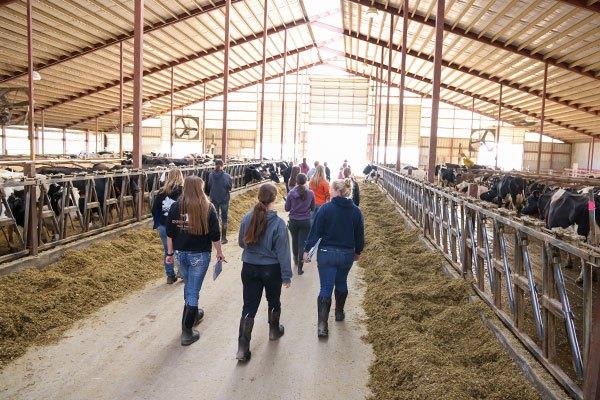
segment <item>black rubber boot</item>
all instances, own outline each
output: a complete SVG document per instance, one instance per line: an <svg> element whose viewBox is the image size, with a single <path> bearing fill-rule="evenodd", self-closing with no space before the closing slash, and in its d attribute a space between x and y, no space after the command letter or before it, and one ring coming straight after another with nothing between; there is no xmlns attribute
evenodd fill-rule
<svg viewBox="0 0 600 400"><path fill-rule="evenodd" d="M318 297L318 337L328 337L328 321L329 313L331 305L331 298Z"/></svg>
<svg viewBox="0 0 600 400"><path fill-rule="evenodd" d="M298 275L302 275L304 273L303 268L303 262L301 261L298 265Z"/></svg>
<svg viewBox="0 0 600 400"><path fill-rule="evenodd" d="M268 313L269 331L269 340L278 340L284 333L284 326L279 323L280 319L281 310L275 310L269 309Z"/></svg>
<svg viewBox="0 0 600 400"><path fill-rule="evenodd" d="M227 237L227 224L223 224L222 226L221 239L221 243L223 244L227 244L228 242L226 235Z"/></svg>
<svg viewBox="0 0 600 400"><path fill-rule="evenodd" d="M181 346L188 346L198 340L200 336L198 331L194 330L193 328L196 316L198 312L198 307L194 307L186 305L184 309L183 316L183 320L181 338Z"/></svg>
<svg viewBox="0 0 600 400"><path fill-rule="evenodd" d="M196 310L198 310L195 318L194 325L195 326L197 326L202 320L204 316L204 313L203 309L199 308Z"/></svg>
<svg viewBox="0 0 600 400"><path fill-rule="evenodd" d="M236 359L242 362L246 362L250 360L251 356L250 345L251 335L254 323L254 318L246 317L241 317L240 321L238 343L238 349Z"/></svg>
<svg viewBox="0 0 600 400"><path fill-rule="evenodd" d="M335 293L335 320L338 321L344 321L345 319L344 307L348 293L349 292L340 292L336 290Z"/></svg>
<svg viewBox="0 0 600 400"><path fill-rule="evenodd" d="M177 277L175 276L167 276L167 284L172 284L176 282L177 281Z"/></svg>

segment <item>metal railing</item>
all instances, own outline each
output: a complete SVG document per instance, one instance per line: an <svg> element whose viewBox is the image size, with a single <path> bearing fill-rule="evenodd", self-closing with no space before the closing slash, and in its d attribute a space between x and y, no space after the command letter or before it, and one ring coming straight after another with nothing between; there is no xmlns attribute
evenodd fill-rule
<svg viewBox="0 0 600 400"><path fill-rule="evenodd" d="M600 248L590 246L583 242L559 237L553 232L532 221L518 218L514 214L494 207L451 190L418 180L381 166L379 183L414 224L419 227L427 240L444 255L450 264L466 279L470 280L475 291L522 343L565 389L573 398L582 399L585 371L591 338L593 296L600 295L598 284L592 277L600 266ZM581 287L573 277L578 271L564 267L574 260L582 269L583 280Z"/></svg>
<svg viewBox="0 0 600 400"><path fill-rule="evenodd" d="M86 237L94 235L127 225L150 217L153 199L160 188L162 175L168 172L168 168L157 168L119 172L100 172L69 175L55 175L44 178L26 178L0 183L0 203L3 211L0 219L0 264L47 250ZM224 169L232 176L234 191L244 187L244 171L247 166L258 164L252 163L227 164ZM185 177L192 174L200 176L206 181L214 166L179 167ZM7 193L8 189L23 191L21 198L20 213L14 213L9 205ZM35 219L32 230L29 222L33 215ZM37 235L37 240L31 240L33 235Z"/></svg>

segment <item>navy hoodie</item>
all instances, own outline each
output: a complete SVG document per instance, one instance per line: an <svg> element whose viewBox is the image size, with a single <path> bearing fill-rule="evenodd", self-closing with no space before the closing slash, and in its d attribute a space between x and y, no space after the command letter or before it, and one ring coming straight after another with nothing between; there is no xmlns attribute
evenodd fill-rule
<svg viewBox="0 0 600 400"><path fill-rule="evenodd" d="M363 251L364 245L364 222L362 214L359 208L353 203L352 199L337 196L333 198L330 202L320 207L317 213L305 246L305 250L308 251L315 245L319 238L321 238L320 247L329 247L342 248L353 250L355 254L359 254Z"/></svg>

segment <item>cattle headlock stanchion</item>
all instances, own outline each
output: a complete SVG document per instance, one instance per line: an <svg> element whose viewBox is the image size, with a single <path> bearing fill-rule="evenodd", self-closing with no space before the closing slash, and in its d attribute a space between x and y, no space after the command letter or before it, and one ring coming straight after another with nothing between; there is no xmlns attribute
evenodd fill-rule
<svg viewBox="0 0 600 400"><path fill-rule="evenodd" d="M600 283L593 278L600 268L600 248L581 241L559 237L553 232L495 208L466 195L403 175L384 166L378 166L380 177L378 182L433 246L444 254L449 264L464 277L471 281L473 289L520 341L553 376L573 398L584 399L584 387L586 395L585 400L597 397L586 393L600 393L600 385L590 380L599 377L598 370L590 372L589 368L600 368L600 303ZM567 280L568 271L564 259L579 260L582 269L583 283L580 288L570 276ZM590 198L590 210L593 203Z"/></svg>

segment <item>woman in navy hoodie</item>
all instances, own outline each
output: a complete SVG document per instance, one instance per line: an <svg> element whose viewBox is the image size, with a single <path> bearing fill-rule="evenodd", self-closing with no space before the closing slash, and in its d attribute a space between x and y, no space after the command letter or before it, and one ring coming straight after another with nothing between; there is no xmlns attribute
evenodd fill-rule
<svg viewBox="0 0 600 400"><path fill-rule="evenodd" d="M289 193L285 202L285 210L289 212L289 217L288 228L292 237L292 250L294 263L298 270L298 275L303 275L303 261L302 256L305 242L311 227L311 213L315 206L315 197L313 193L307 186L307 176L304 174L297 174L297 184Z"/></svg>
<svg viewBox="0 0 600 400"><path fill-rule="evenodd" d="M351 201L353 184L351 179L333 181L330 187L331 201L322 206L317 213L305 246L304 260L308 262L308 251L321 239L317 255L317 261L320 280L320 292L318 298L318 337L328 337L328 318L332 300L332 293L335 287L335 321L341 321L345 320L344 305L348 294L347 277L354 261L358 260L364 247L364 222L361 210Z"/></svg>

